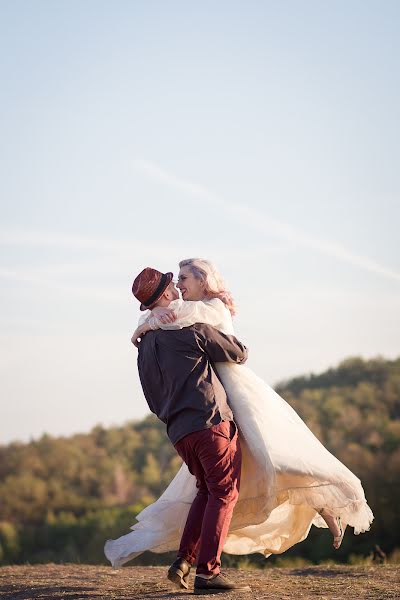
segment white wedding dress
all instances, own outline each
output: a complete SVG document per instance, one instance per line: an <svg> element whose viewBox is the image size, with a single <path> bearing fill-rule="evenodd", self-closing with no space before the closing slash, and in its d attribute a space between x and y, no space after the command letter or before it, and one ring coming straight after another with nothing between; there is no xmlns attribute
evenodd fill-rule
<svg viewBox="0 0 400 600"><path fill-rule="evenodd" d="M312 525L328 527L316 509L326 508L341 519L343 524L353 527L355 535L368 530L374 516L367 503L360 480L322 445L288 403L246 366L218 362L215 366L226 391L240 434L243 456L240 495L234 510L228 536L223 548L224 552L241 555L258 552L266 556L281 553L306 538ZM145 551L162 552L177 550L190 506L197 492L195 479L184 464L158 500L144 509L137 517L137 523L131 527L133 531L115 540L108 540L105 545L105 554L114 567L120 566ZM218 298L203 302L185 302L179 299L171 303L178 317L173 324L163 325L156 319L156 324L164 329L177 329L199 322L207 323L228 334L234 333L230 312ZM140 322L150 315L146 313Z"/></svg>

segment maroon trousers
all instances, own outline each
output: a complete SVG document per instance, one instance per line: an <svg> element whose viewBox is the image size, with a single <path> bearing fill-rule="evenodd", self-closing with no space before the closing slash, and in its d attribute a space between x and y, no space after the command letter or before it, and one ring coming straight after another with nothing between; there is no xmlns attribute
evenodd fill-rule
<svg viewBox="0 0 400 600"><path fill-rule="evenodd" d="M190 509L179 548L178 556L193 564L197 561L197 574L219 574L221 564L220 557L228 532L233 510L238 498L240 482L241 462L242 458L237 428L233 422L226 421L206 429L187 435L176 443L175 448L188 467L190 472L196 477L198 491Z"/></svg>

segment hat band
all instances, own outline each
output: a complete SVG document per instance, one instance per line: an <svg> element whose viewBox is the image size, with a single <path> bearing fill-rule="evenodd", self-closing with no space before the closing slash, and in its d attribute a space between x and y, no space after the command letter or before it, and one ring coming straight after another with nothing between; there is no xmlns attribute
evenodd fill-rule
<svg viewBox="0 0 400 600"><path fill-rule="evenodd" d="M154 303L161 295L166 287L167 277L164 273L162 276L159 285L158 285L156 290L146 302L142 302L142 304L146 307L147 307Z"/></svg>

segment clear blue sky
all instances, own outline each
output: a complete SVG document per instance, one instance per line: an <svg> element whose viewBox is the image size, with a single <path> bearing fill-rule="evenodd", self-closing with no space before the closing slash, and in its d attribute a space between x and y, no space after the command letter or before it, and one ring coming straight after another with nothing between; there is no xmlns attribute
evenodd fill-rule
<svg viewBox="0 0 400 600"><path fill-rule="evenodd" d="M0 443L47 433L64 434L87 430L97 423L118 424L147 413L136 372L136 351L128 341L138 319L138 308L129 291L133 277L146 265L176 272L181 258L202 256L216 261L238 303L237 333L251 349L250 366L271 384L293 375L322 370L351 355L395 357L400 354L400 262L399 239L400 203L400 74L399 3L386 1L189 2L3 1L0 6L0 113L1 283Z"/></svg>

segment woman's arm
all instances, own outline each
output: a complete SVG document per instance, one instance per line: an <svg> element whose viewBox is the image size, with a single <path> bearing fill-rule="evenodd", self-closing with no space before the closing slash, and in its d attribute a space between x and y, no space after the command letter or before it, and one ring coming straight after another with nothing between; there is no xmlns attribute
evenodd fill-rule
<svg viewBox="0 0 400 600"><path fill-rule="evenodd" d="M131 342L138 348L141 339L148 331L158 329L158 322L165 324L167 323L171 323L176 320L176 315L173 309L157 307L152 312L148 311L140 316L138 325L131 338ZM157 316L157 320L153 317Z"/></svg>
<svg viewBox="0 0 400 600"><path fill-rule="evenodd" d="M141 339L145 333L146 333L151 330L151 328L148 322L144 321L143 323L139 325L133 334L131 338L131 342L138 348Z"/></svg>
<svg viewBox="0 0 400 600"><path fill-rule="evenodd" d="M137 329L134 332L131 338L131 342L138 348L141 339L148 331L157 329L159 328L158 323L167 324L176 321L176 315L173 309L167 308L157 307L151 312L148 311L140 317Z"/></svg>
<svg viewBox="0 0 400 600"><path fill-rule="evenodd" d="M161 328L166 330L171 329L179 329L190 326L196 323L205 323L213 326L219 329L226 318L226 308L221 300L216 298L206 302L200 301L188 301L176 300L170 303L169 307L175 313L176 319L172 322L165 323L157 314L152 314L148 320L149 326L153 329Z"/></svg>
<svg viewBox="0 0 400 600"><path fill-rule="evenodd" d="M175 330L190 326L196 323L204 323L222 330L222 325L226 319L226 313L227 309L221 300L216 298L206 302L200 301L184 301L180 299L171 302L168 308L169 312L160 312L158 308L153 312L149 313L140 317L138 328L135 331L131 339L132 343L137 347L142 336L147 332L151 330L161 329L168 330Z"/></svg>

